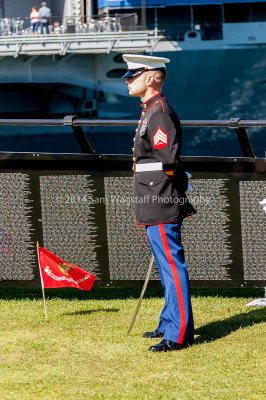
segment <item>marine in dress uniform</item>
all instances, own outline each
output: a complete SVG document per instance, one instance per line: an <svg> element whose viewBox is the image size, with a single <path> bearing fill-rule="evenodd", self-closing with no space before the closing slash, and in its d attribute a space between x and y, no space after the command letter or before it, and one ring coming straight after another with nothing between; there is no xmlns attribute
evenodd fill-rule
<svg viewBox="0 0 266 400"><path fill-rule="evenodd" d="M134 201L136 221L136 225L144 225L156 262L164 291L165 304L161 313L158 327L153 332L146 332L143 336L147 338L164 338L161 342L150 347L149 351L171 351L193 344L194 336L194 327L190 296L189 281L181 238L181 230L182 220L196 212L193 206L189 203L185 193L188 185L188 180L179 159L182 139L182 132L180 122L176 113L166 99L161 89L166 73L165 63L170 59L132 54L124 54L123 57L128 66L128 71L124 76L128 85L130 95L139 96L142 101L142 110L135 137L133 150L134 192Z"/></svg>

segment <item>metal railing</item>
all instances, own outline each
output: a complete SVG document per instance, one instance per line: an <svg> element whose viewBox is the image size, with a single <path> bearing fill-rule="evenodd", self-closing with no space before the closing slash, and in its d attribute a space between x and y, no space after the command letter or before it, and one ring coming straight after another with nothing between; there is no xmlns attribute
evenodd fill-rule
<svg viewBox="0 0 266 400"><path fill-rule="evenodd" d="M49 34L67 34L71 33L82 34L87 33L92 34L96 34L109 32L118 33L129 31L144 31L148 29L160 31L161 34L170 39L174 39L180 41L184 41L186 36L190 38L198 34L202 40L213 40L222 39L222 24L215 23L203 24L196 24L192 26L189 22L185 22L178 20L175 26L166 26L162 22L158 27L158 21L150 22L150 28L147 28L147 25L141 25L137 13L130 13L120 14L116 13L112 14L102 14L89 17L85 15L53 16L49 18L48 30L44 26L44 33ZM0 18L0 36L16 36L21 35L25 36L33 34L29 17L15 17L11 18ZM37 34L41 34L41 30L39 26Z"/></svg>
<svg viewBox="0 0 266 400"><path fill-rule="evenodd" d="M90 18L83 15L59 16L51 16L49 20L48 29L44 28L44 33L49 34L67 34L72 33L80 34L89 33L94 34L110 32L115 32L134 31L139 29L138 24L138 18L136 13L126 14L116 14L108 16L104 15L97 15ZM33 35L32 28L29 17L16 17L14 18L0 18L0 37L4 36ZM37 33L41 34L40 25Z"/></svg>
<svg viewBox="0 0 266 400"><path fill-rule="evenodd" d="M0 126L71 126L74 134L80 146L83 153L88 154L93 154L94 150L90 143L86 134L83 129L83 127L94 126L102 127L103 126L110 127L114 126L121 127L134 127L138 124L138 120L121 120L81 119L74 115L69 115L59 119L0 119ZM181 127L193 127L197 128L202 127L226 127L234 130L244 157L248 157L255 158L256 156L248 136L245 128L258 127L266 127L266 120L243 120L240 118L232 118L228 120L185 120L181 121Z"/></svg>

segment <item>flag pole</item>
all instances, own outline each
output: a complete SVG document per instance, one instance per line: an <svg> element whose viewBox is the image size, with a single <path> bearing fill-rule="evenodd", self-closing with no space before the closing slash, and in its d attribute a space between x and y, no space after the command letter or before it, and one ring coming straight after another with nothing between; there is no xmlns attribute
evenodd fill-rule
<svg viewBox="0 0 266 400"><path fill-rule="evenodd" d="M46 319L47 321L47 314L46 305L45 296L44 287L42 275L40 265L39 256L39 252L38 248L39 246L39 242L37 242L37 250L38 262L40 275L42 290L44 305L44 307Z"/></svg>
<svg viewBox="0 0 266 400"><path fill-rule="evenodd" d="M130 325L127 332L127 336L129 336L130 333L134 324L140 307L142 302L143 297L145 293L149 280L153 264L154 260L154 258L153 254L152 254L148 270L146 276L145 280L137 306L133 317Z"/></svg>

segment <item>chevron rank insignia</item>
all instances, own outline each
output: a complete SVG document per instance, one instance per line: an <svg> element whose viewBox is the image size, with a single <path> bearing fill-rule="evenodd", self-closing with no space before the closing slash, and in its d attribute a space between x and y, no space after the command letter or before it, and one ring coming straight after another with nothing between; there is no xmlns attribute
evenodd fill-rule
<svg viewBox="0 0 266 400"><path fill-rule="evenodd" d="M153 144L156 149L161 149L167 146L168 144L168 134L161 129L160 126L159 126L157 130L153 136Z"/></svg>

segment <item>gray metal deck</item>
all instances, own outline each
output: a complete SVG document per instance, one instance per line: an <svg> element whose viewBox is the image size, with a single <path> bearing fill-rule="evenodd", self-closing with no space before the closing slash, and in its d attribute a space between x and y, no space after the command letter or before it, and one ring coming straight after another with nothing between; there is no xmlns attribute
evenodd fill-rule
<svg viewBox="0 0 266 400"><path fill-rule="evenodd" d="M65 34L55 35L17 36L8 36L0 37L0 56L10 56L17 57L21 54L30 56L37 55L47 55L58 54L63 56L69 53L84 54L89 54L110 53L110 51L128 52L137 51L152 51L162 37L157 35L156 31L143 31L108 33Z"/></svg>

